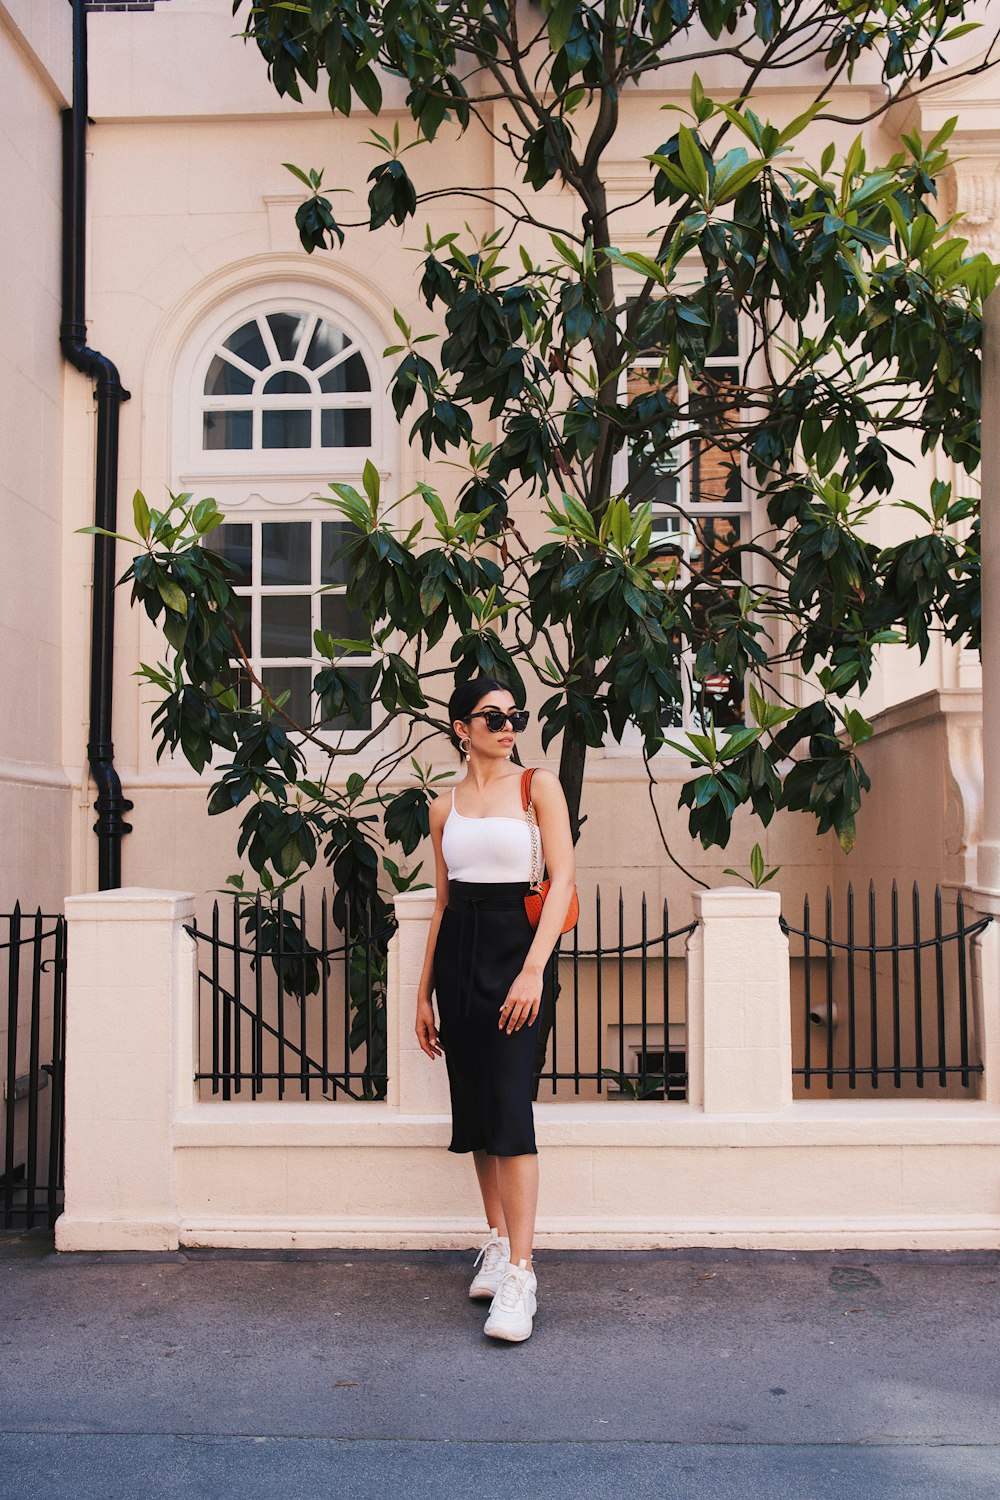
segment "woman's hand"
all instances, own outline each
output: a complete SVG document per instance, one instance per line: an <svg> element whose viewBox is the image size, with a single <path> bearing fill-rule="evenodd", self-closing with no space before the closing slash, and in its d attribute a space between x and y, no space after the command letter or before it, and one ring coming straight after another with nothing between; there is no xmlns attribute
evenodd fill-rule
<svg viewBox="0 0 1000 1500"><path fill-rule="evenodd" d="M421 998L417 1001L415 1031L420 1047L432 1060L441 1055L442 1050L440 1046L433 1007L429 998Z"/></svg>
<svg viewBox="0 0 1000 1500"><path fill-rule="evenodd" d="M499 1029L509 1035L534 1021L540 1008L543 979L543 971L525 967L514 980L500 1011Z"/></svg>

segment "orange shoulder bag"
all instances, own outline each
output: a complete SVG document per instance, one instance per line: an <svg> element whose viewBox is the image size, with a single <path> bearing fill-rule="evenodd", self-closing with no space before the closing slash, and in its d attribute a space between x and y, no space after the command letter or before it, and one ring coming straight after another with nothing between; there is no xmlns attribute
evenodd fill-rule
<svg viewBox="0 0 1000 1500"><path fill-rule="evenodd" d="M531 795L531 783L534 773L533 769L525 769L521 779L521 801L531 833L532 863L530 889L524 896L525 909L531 926L537 929L542 913L543 905L549 893L550 881L542 878L543 870L540 836ZM575 885L561 931L565 933L577 925L579 915L579 901Z"/></svg>

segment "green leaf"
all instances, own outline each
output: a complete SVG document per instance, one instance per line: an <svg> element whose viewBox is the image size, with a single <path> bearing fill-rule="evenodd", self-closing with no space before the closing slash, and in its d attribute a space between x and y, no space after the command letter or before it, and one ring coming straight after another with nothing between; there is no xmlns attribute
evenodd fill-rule
<svg viewBox="0 0 1000 1500"><path fill-rule="evenodd" d="M803 132L814 119L821 115L826 105L826 99L815 100L804 112L797 116L779 132L778 145L782 147ZM824 171L829 169L825 166Z"/></svg>
<svg viewBox="0 0 1000 1500"><path fill-rule="evenodd" d="M352 76L351 85L361 101L371 114L379 115L382 105L382 91L376 72L370 67L366 67Z"/></svg>
<svg viewBox="0 0 1000 1500"><path fill-rule="evenodd" d="M755 843L751 852L750 861L750 868L754 886L759 888L764 872L764 859L759 842Z"/></svg>
<svg viewBox="0 0 1000 1500"><path fill-rule="evenodd" d="M560 52L566 45L574 16L574 0L557 0L549 6L548 31L550 44L554 52Z"/></svg>
<svg viewBox="0 0 1000 1500"><path fill-rule="evenodd" d="M314 185L310 178L309 174L293 164L287 162L282 165L305 186L308 190L313 191Z"/></svg>
<svg viewBox="0 0 1000 1500"><path fill-rule="evenodd" d="M678 130L678 142L681 165L686 179L690 185L693 195L699 198L703 198L707 189L707 170L697 140L689 128L683 125Z"/></svg>
<svg viewBox="0 0 1000 1500"><path fill-rule="evenodd" d="M156 581L157 592L167 607L180 615L186 615L188 606L187 596L177 583L167 577L159 576Z"/></svg>
<svg viewBox="0 0 1000 1500"><path fill-rule="evenodd" d="M136 490L133 499L133 515L137 533L144 542L148 540L150 529L150 511L144 496L140 490Z"/></svg>
<svg viewBox="0 0 1000 1500"><path fill-rule="evenodd" d="M372 505L373 515L377 512L380 492L380 476L377 469L370 459L365 462L363 473L363 487Z"/></svg>
<svg viewBox="0 0 1000 1500"><path fill-rule="evenodd" d="M735 729L727 735L727 739L719 751L720 759L728 760L744 753L750 746L758 741L762 733L762 728L744 727Z"/></svg>

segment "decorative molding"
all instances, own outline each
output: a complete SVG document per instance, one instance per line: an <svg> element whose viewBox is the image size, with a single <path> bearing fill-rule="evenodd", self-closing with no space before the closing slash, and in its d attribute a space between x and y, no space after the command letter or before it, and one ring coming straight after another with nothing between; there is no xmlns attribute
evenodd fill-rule
<svg viewBox="0 0 1000 1500"><path fill-rule="evenodd" d="M962 716L946 719L947 768L944 825L944 841L947 854L960 861L959 878L967 885L975 884L977 851L983 832L984 770L984 742L982 718Z"/></svg>
<svg viewBox="0 0 1000 1500"><path fill-rule="evenodd" d="M0 784L15 784L23 786L42 788L55 788L61 791L70 791L80 786L78 775L71 775L69 771L61 766L17 761L12 759L0 759Z"/></svg>
<svg viewBox="0 0 1000 1500"><path fill-rule="evenodd" d="M970 251L984 253L994 258L1000 253L1000 156L992 154L988 157L979 157L956 164L952 171L952 189L955 211L960 215L959 232L968 239Z"/></svg>

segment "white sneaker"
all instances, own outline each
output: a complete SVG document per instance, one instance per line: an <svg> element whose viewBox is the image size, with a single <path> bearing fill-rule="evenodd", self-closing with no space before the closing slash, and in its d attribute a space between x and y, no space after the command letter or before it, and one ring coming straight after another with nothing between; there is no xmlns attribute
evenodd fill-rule
<svg viewBox="0 0 1000 1500"><path fill-rule="evenodd" d="M526 1261L520 1260L518 1267L508 1266L492 1302L484 1330L487 1336L511 1342L526 1341L532 1333L533 1317L537 1308L537 1282L534 1273L527 1268Z"/></svg>
<svg viewBox="0 0 1000 1500"><path fill-rule="evenodd" d="M508 1238L499 1236L495 1228L491 1228L489 1237L484 1241L475 1262L479 1269L469 1288L469 1299L480 1300L492 1299L498 1290L504 1274L509 1269L510 1249Z"/></svg>

